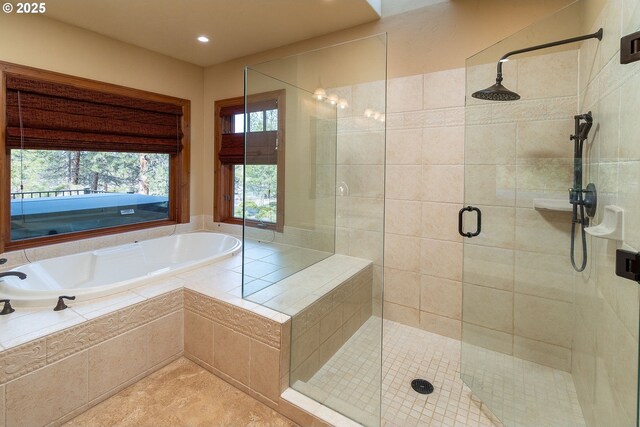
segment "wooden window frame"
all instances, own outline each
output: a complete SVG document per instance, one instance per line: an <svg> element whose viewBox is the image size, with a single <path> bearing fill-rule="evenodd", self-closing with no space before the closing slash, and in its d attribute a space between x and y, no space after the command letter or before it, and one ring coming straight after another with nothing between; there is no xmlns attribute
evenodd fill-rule
<svg viewBox="0 0 640 427"><path fill-rule="evenodd" d="M3 168L0 172L0 252L16 250L132 231L190 222L190 104L189 100L73 76L65 74L0 61L0 164ZM11 74L40 79L71 86L130 97L179 105L182 110L182 149L176 154L170 156L169 169L169 219L160 220L54 235L15 241L11 241L10 228L10 205L11 179L9 150L6 146L6 74Z"/></svg>
<svg viewBox="0 0 640 427"><path fill-rule="evenodd" d="M215 101L214 110L214 221L224 223L240 225L244 223L248 226L263 229L271 229L278 232L284 232L285 186L285 144L286 102L286 92L285 89L257 94L250 96L252 102L273 99L277 100L278 110L278 130L277 181L276 223L268 223L252 220L243 220L233 216L233 164L223 164L219 159L219 154L222 142L222 119L219 112L224 108L244 105L244 97L235 97ZM245 131L248 124L245 118Z"/></svg>

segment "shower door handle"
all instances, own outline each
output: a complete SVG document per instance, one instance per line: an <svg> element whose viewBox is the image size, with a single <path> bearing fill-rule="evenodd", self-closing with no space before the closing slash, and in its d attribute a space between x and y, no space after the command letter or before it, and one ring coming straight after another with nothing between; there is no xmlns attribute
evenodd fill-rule
<svg viewBox="0 0 640 427"><path fill-rule="evenodd" d="M464 237L471 238L479 235L481 231L481 212L479 208L471 206L467 206L460 209L458 217L458 231L460 235ZM465 212L474 210L477 214L477 227L474 233L463 231L463 217Z"/></svg>

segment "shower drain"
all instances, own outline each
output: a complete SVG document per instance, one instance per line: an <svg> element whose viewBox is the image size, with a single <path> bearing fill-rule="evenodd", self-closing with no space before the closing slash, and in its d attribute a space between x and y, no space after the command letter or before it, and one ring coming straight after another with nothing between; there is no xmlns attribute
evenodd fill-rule
<svg viewBox="0 0 640 427"><path fill-rule="evenodd" d="M411 383L411 387L417 392L421 394L430 394L434 391L434 387L429 381L422 379L414 379Z"/></svg>

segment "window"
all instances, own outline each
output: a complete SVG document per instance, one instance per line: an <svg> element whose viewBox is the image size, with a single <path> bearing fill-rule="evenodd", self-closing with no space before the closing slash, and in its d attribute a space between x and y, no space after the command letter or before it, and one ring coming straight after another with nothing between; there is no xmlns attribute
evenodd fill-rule
<svg viewBox="0 0 640 427"><path fill-rule="evenodd" d="M0 106L3 149L0 156L3 165L0 197L2 205L0 250L16 249L129 230L189 221L188 185L189 161L189 101L0 62L3 81L4 103Z"/></svg>
<svg viewBox="0 0 640 427"><path fill-rule="evenodd" d="M245 120L244 98L240 97L216 102L216 139L215 144L216 156L214 217L215 221L241 224L244 216L248 225L282 231L284 222L284 97L284 91L277 91L250 96ZM246 196L246 207L242 202Z"/></svg>
<svg viewBox="0 0 640 427"><path fill-rule="evenodd" d="M135 153L46 150L12 150L10 155L11 167L11 242L40 237L96 229L109 226L117 226L169 219L169 155L157 153Z"/></svg>

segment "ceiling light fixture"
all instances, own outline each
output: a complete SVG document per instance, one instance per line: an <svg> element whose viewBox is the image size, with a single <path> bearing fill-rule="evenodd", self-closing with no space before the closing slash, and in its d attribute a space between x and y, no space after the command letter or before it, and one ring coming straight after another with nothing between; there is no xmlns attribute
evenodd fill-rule
<svg viewBox="0 0 640 427"><path fill-rule="evenodd" d="M346 109L349 105L348 101L343 98L339 98L338 94L331 93L333 94L327 94L326 90L321 87L317 87L314 91L312 97L319 101L324 101L340 109Z"/></svg>
<svg viewBox="0 0 640 427"><path fill-rule="evenodd" d="M318 100L323 100L325 97L326 99L326 91L322 88L316 88L314 92L313 97Z"/></svg>
<svg viewBox="0 0 640 427"><path fill-rule="evenodd" d="M206 36L202 35L197 37L197 40L202 43L207 43L211 40Z"/></svg>

